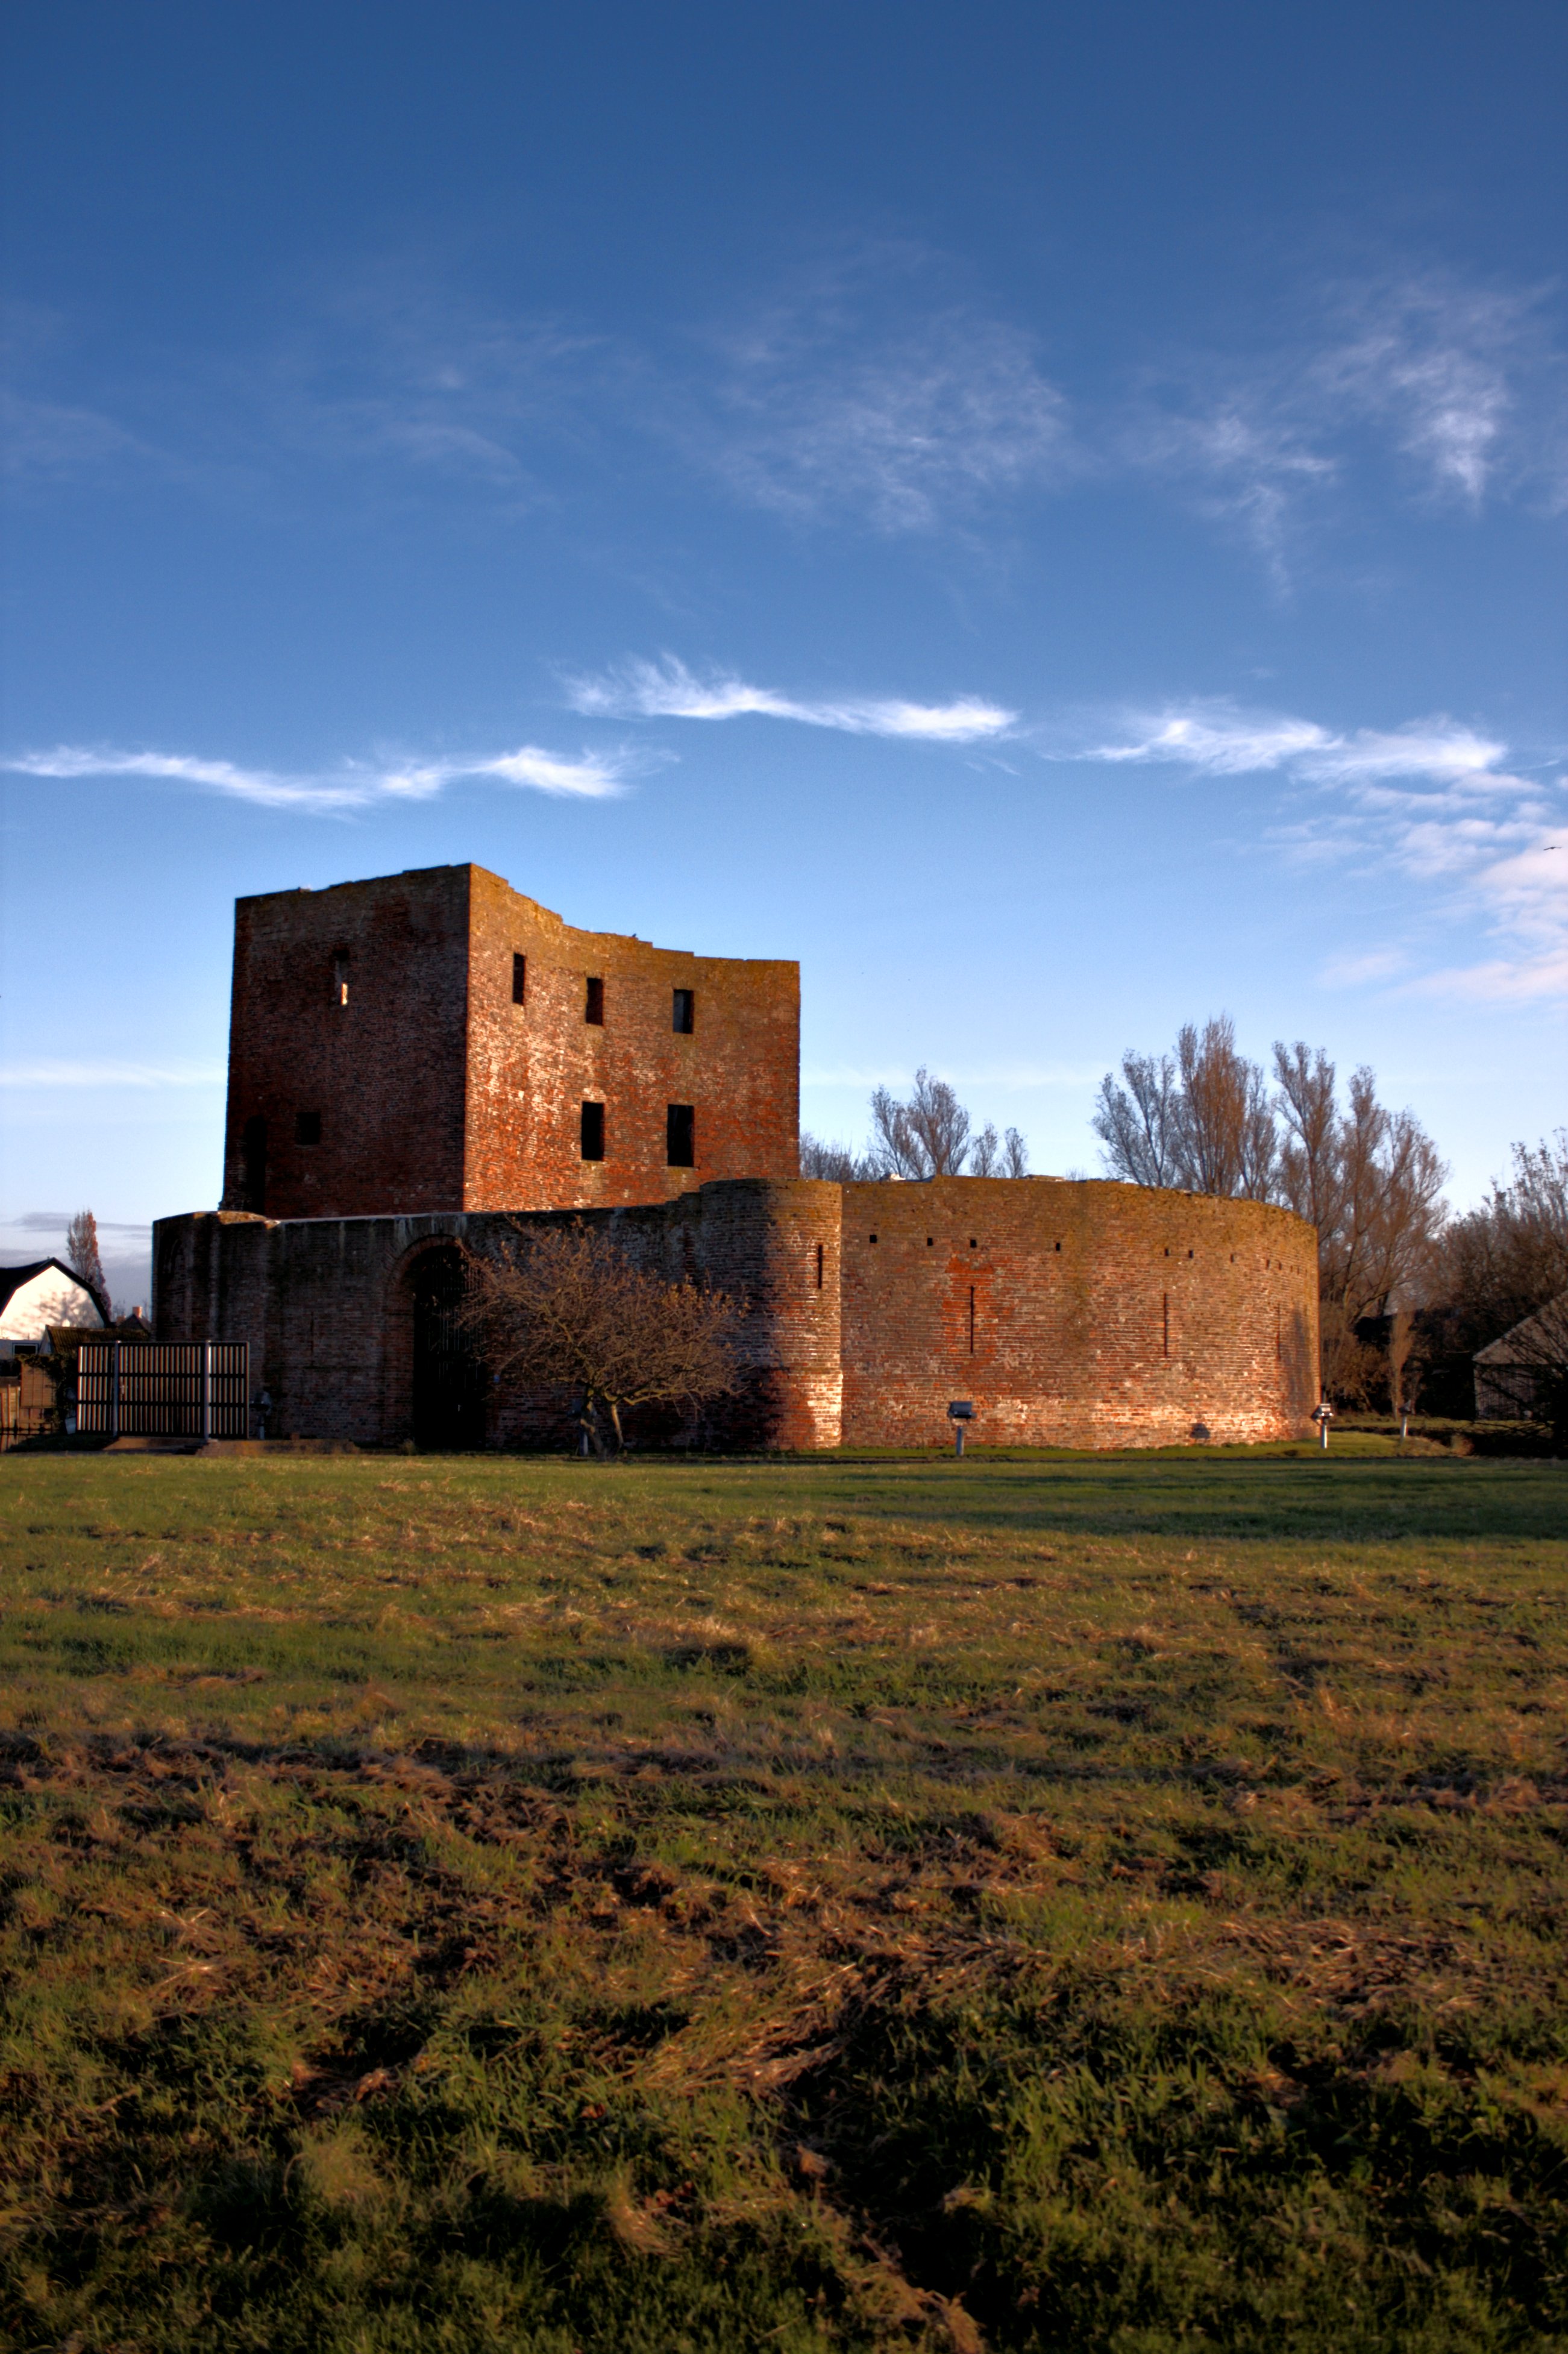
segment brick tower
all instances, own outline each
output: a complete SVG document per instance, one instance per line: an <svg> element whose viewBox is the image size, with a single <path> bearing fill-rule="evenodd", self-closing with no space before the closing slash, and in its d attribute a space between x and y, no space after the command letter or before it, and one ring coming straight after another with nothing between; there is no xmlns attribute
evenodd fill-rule
<svg viewBox="0 0 1568 2354"><path fill-rule="evenodd" d="M335 886L247 896L237 902L223 1206L283 1219L624 1206L664 1202L714 1179L798 1177L799 967L792 961L702 958L620 936L579 931L482 868L462 864Z"/></svg>

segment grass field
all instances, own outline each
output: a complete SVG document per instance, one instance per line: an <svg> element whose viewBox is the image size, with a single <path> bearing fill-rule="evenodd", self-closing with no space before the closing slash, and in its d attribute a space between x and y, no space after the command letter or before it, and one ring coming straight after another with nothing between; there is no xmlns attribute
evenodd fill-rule
<svg viewBox="0 0 1568 2354"><path fill-rule="evenodd" d="M1568 1469L1547 1463L1393 1458L1370 1438L1359 1453L607 1466L524 1459L7 1458L0 1467L3 1533L4 2338L19 2350L666 2354L668 2349L1411 2349L1568 2348Z"/></svg>

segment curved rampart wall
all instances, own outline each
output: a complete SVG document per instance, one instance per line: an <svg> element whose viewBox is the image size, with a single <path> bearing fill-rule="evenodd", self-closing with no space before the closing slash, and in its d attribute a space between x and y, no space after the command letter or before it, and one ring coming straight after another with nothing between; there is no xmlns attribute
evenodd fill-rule
<svg viewBox="0 0 1568 2354"><path fill-rule="evenodd" d="M843 1187L843 1438L847 1444L921 1445L949 1432L945 1407L955 1397L974 1402L976 1441L1105 1447L1185 1442L1200 1424L1218 1441L1287 1437L1302 1431L1319 1394L1316 1232L1292 1214L1263 1204L1097 1181L955 1179L921 1183L874 1182Z"/></svg>

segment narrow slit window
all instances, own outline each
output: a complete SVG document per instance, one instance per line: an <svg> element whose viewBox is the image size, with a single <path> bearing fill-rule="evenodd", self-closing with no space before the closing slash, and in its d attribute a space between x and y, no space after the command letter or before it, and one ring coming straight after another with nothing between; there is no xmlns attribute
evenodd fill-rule
<svg viewBox="0 0 1568 2354"><path fill-rule="evenodd" d="M692 1034L694 1030L694 990L676 988L673 992L673 1031L681 1034Z"/></svg>
<svg viewBox="0 0 1568 2354"><path fill-rule="evenodd" d="M605 1107L602 1101L583 1100L581 1107L580 1142L583 1161L602 1161L605 1157Z"/></svg>
<svg viewBox="0 0 1568 2354"><path fill-rule="evenodd" d="M1276 1321L1275 1352L1277 1362L1282 1361L1283 1352L1282 1339L1282 1310L1277 1304Z"/></svg>
<svg viewBox="0 0 1568 2354"><path fill-rule="evenodd" d="M340 950L334 954L333 960L333 1002L342 1007L346 1007L348 1003L349 958L346 951Z"/></svg>
<svg viewBox="0 0 1568 2354"><path fill-rule="evenodd" d="M521 952L514 952L512 960L512 1002L518 1006L526 1003L526 955Z"/></svg>
<svg viewBox="0 0 1568 2354"><path fill-rule="evenodd" d="M602 977L588 977L586 990L585 1021L588 1024L601 1027L604 1023L604 984Z"/></svg>
<svg viewBox="0 0 1568 2354"><path fill-rule="evenodd" d="M673 1104L667 1107L667 1166L689 1169L694 1166L694 1107Z"/></svg>
<svg viewBox="0 0 1568 2354"><path fill-rule="evenodd" d="M264 1116L255 1115L245 1122L241 1139L242 1180L245 1209L254 1214L264 1214L266 1206L268 1147L268 1124Z"/></svg>
<svg viewBox="0 0 1568 2354"><path fill-rule="evenodd" d="M295 1121L295 1142L302 1146L315 1146L320 1144L322 1137L322 1116L319 1110L302 1110L297 1112Z"/></svg>
<svg viewBox="0 0 1568 2354"><path fill-rule="evenodd" d="M825 1246L820 1241L815 1246L815 1285L820 1291L824 1286Z"/></svg>
<svg viewBox="0 0 1568 2354"><path fill-rule="evenodd" d="M976 1297L975 1287L969 1287L969 1352L973 1354L975 1351L976 1319Z"/></svg>
<svg viewBox="0 0 1568 2354"><path fill-rule="evenodd" d="M1170 1353L1170 1301L1168 1292L1162 1294L1162 1354L1168 1357Z"/></svg>

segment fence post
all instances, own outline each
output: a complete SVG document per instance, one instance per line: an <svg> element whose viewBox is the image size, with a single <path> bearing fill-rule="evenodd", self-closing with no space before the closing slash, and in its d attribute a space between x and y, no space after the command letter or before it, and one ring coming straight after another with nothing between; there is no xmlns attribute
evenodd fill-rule
<svg viewBox="0 0 1568 2354"><path fill-rule="evenodd" d="M212 1342L207 1340L202 1345L200 1395L200 1435L204 1445L211 1439L211 1397Z"/></svg>
<svg viewBox="0 0 1568 2354"><path fill-rule="evenodd" d="M122 1343L117 1339L111 1345L111 1391L109 1421L111 1439L117 1438L120 1434L121 1368Z"/></svg>

